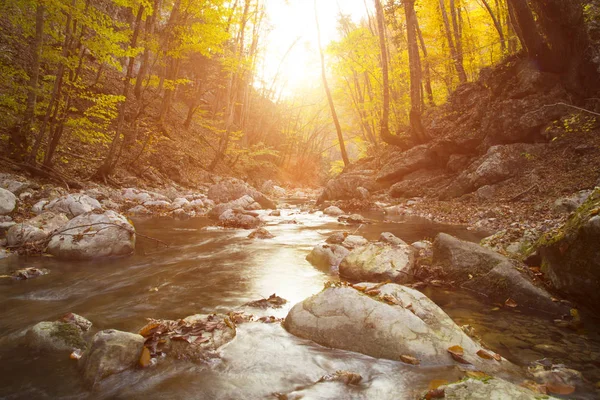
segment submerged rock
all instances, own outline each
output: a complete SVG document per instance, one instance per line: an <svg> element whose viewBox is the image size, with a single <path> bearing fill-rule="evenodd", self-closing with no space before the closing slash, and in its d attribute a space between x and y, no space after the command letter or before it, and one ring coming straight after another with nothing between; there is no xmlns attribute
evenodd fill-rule
<svg viewBox="0 0 600 400"><path fill-rule="evenodd" d="M63 233L53 236L48 245L48 252L58 258L81 260L105 257L125 256L133 253L135 246L135 229L125 217L111 210L110 210L100 214L93 212L83 214L69 221L62 229Z"/></svg>
<svg viewBox="0 0 600 400"><path fill-rule="evenodd" d="M248 238L253 239L267 239L274 238L275 236L267 230L263 228L259 228L248 235Z"/></svg>
<svg viewBox="0 0 600 400"><path fill-rule="evenodd" d="M513 261L493 251L474 243L463 241L441 232L436 238L433 245L433 265L441 268L447 279L452 281L464 288L483 295L491 301L503 303L511 298L517 305L552 313L561 313L569 310L566 306L552 300L552 296L544 289L535 285L528 276L522 273L513 265Z"/></svg>
<svg viewBox="0 0 600 400"><path fill-rule="evenodd" d="M66 215L52 212L45 212L31 219L13 226L8 230L7 235L8 244L11 246L21 246L28 243L38 242L47 238L52 234L64 227L69 221Z"/></svg>
<svg viewBox="0 0 600 400"><path fill-rule="evenodd" d="M11 192L5 189L0 188L0 215L4 215L9 214L15 209L16 205L16 196Z"/></svg>
<svg viewBox="0 0 600 400"><path fill-rule="evenodd" d="M348 254L341 262L339 266L340 277L356 281L366 281L377 282L389 280L398 283L406 283L412 280L413 276L414 259L413 250L405 243L399 239L394 237L397 241L392 244L384 242L371 243L363 246L357 247ZM391 240L389 236L386 237Z"/></svg>
<svg viewBox="0 0 600 400"><path fill-rule="evenodd" d="M306 258L306 260L316 267L323 270L329 271L333 268L335 271L342 260L350 252L345 247L337 244L320 244L315 246L311 252Z"/></svg>
<svg viewBox="0 0 600 400"><path fill-rule="evenodd" d="M212 208L208 215L210 218L217 219L222 215L225 211L233 209L239 209L244 210L257 209L251 205L257 204L251 196L245 195L237 199L226 203L222 203L217 205Z"/></svg>
<svg viewBox="0 0 600 400"><path fill-rule="evenodd" d="M128 369L136 366L139 361L144 345L144 337L140 335L111 329L98 332L94 335L89 350L85 352L83 356L80 360L80 365L83 370L84 379L89 386L94 386L104 379L111 375L116 374Z"/></svg>
<svg viewBox="0 0 600 400"><path fill-rule="evenodd" d="M375 285L367 282L352 286L330 287L294 306L285 319L284 326L290 333L300 337L312 340L322 345L361 353L374 357L402 361L428 366L439 365L453 365L456 361L447 349L459 345L463 352L461 359L488 373L513 371L517 368L506 360L484 359L476 354L483 349L469 337L434 303L421 293L415 290L395 284Z"/></svg>

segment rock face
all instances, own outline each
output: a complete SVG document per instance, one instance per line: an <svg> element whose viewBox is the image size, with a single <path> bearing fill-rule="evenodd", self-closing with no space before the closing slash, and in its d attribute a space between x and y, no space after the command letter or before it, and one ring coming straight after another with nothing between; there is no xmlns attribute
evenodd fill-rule
<svg viewBox="0 0 600 400"><path fill-rule="evenodd" d="M400 360L405 356L414 357L422 366L449 365L456 363L447 349L460 344L464 351L463 358L478 369L488 372L494 372L514 368L508 361L484 360L475 354L482 348L469 337L436 305L420 292L397 284L386 284L377 289L377 298L366 295L374 284L363 283L354 286L366 289L364 293L350 286L330 287L294 306L284 320L284 327L294 335L312 340L322 345L362 353L373 357Z"/></svg>
<svg viewBox="0 0 600 400"><path fill-rule="evenodd" d="M596 215L600 202L600 189L596 188L583 205L579 207L562 228L557 232L547 234L540 239L537 245L542 259L542 270L550 280L555 288L567 295L592 307L597 307L600 301L600 249L598 245L600 238L600 216Z"/></svg>
<svg viewBox="0 0 600 400"><path fill-rule="evenodd" d="M15 209L16 205L16 196L11 192L5 189L0 188L0 215L5 215L11 213Z"/></svg>
<svg viewBox="0 0 600 400"><path fill-rule="evenodd" d="M313 266L323 270L329 271L333 268L335 271L342 260L350 251L343 246L338 244L320 244L316 246L306 258Z"/></svg>
<svg viewBox="0 0 600 400"><path fill-rule="evenodd" d="M246 183L238 179L229 179L211 186L208 191L208 198L218 204L233 201L247 195L251 197L263 207L261 208L270 209L275 209L276 205L273 201L269 199L263 194Z"/></svg>
<svg viewBox="0 0 600 400"><path fill-rule="evenodd" d="M19 246L25 244L40 241L45 239L50 235L64 226L68 223L68 218L63 214L57 214L53 212L44 212L34 218L19 224L14 225L8 230L7 235L8 244L11 246Z"/></svg>
<svg viewBox="0 0 600 400"><path fill-rule="evenodd" d="M139 362L144 342L144 338L140 335L111 329L98 332L93 338L89 349L80 360L80 365L82 368L85 381L92 387L108 376L118 373L135 366Z"/></svg>
<svg viewBox="0 0 600 400"><path fill-rule="evenodd" d="M58 258L81 260L108 257L125 256L133 253L135 246L135 229L125 217L111 210L110 210L100 214L93 212L83 214L69 221L62 229L64 233L53 236L48 246L48 252Z"/></svg>
<svg viewBox="0 0 600 400"><path fill-rule="evenodd" d="M394 244L383 242L371 243L363 246L357 247L348 254L341 262L339 266L340 277L355 281L366 281L377 282L389 280L398 283L405 283L412 280L412 269L414 265L414 257L412 249L407 244L396 238L399 241Z"/></svg>
<svg viewBox="0 0 600 400"><path fill-rule="evenodd" d="M71 194L55 199L46 204L44 208L46 210L65 214L71 218L98 209L102 209L101 204L95 199L83 194Z"/></svg>
<svg viewBox="0 0 600 400"><path fill-rule="evenodd" d="M416 146L401 155L396 162L388 163L381 169L376 177L377 181L392 182L397 182L406 175L417 170L435 165L435 155L428 145L419 145L421 146Z"/></svg>
<svg viewBox="0 0 600 400"><path fill-rule="evenodd" d="M236 209L228 209L219 216L219 221L222 226L231 228L235 228L252 229L257 228L261 224L261 220L258 218L257 214L247 211L240 210Z"/></svg>
<svg viewBox="0 0 600 400"><path fill-rule="evenodd" d="M463 241L446 234L441 233L436 238L433 245L433 265L442 269L447 279L453 281L463 287L484 295L491 301L503 303L508 299L514 300L518 305L557 314L567 311L566 307L560 303L552 302L552 296L545 290L535 285L530 279L515 268L512 261L501 255L474 243Z"/></svg>

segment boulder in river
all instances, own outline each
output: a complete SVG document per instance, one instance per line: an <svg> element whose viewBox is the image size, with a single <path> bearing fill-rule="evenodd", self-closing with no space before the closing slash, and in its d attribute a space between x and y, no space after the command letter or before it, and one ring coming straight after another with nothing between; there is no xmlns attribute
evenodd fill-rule
<svg viewBox="0 0 600 400"><path fill-rule="evenodd" d="M479 370L489 373L513 371L516 367L504 359L485 359L476 354L481 350L486 351L462 331L442 309L420 292L397 284L376 285L371 283L361 283L353 286L331 286L295 305L284 320L284 327L291 333L300 337L312 340L322 345L361 353L378 358L383 358L428 366L451 365L456 362L469 363ZM449 350L460 350L455 346L460 346L461 357L456 360Z"/></svg>
<svg viewBox="0 0 600 400"><path fill-rule="evenodd" d="M493 251L476 244L458 239L441 232L436 238L433 245L433 265L441 268L447 279L462 287L484 296L493 302L505 303L510 299L518 305L555 314L559 314L569 310L561 303L555 302L550 294L544 289L534 284L530 278L518 270L511 260Z"/></svg>
<svg viewBox="0 0 600 400"><path fill-rule="evenodd" d="M48 252L57 257L64 259L84 260L105 257L127 256L133 253L135 246L135 229L125 217L109 209L103 213L90 212L80 215L71 220L61 229L61 233L53 236L48 245Z"/></svg>
<svg viewBox="0 0 600 400"><path fill-rule="evenodd" d="M12 226L7 233L7 238L9 246L21 246L27 243L31 243L41 241L45 239L66 225L69 221L65 214L50 212L45 212L31 219Z"/></svg>
<svg viewBox="0 0 600 400"><path fill-rule="evenodd" d="M334 216L339 216L344 214L344 211L339 208L335 206L329 206L323 210L323 212L325 215Z"/></svg>
<svg viewBox="0 0 600 400"><path fill-rule="evenodd" d="M261 221L257 214L253 212L236 209L228 209L219 216L219 223L224 227L233 228L237 228L250 229L257 228L261 223Z"/></svg>
<svg viewBox="0 0 600 400"><path fill-rule="evenodd" d="M44 210L52 211L58 213L63 213L72 218L88 212L102 208L101 204L96 199L84 194L70 194L53 200L44 206Z"/></svg>
<svg viewBox="0 0 600 400"><path fill-rule="evenodd" d="M489 377L484 375L481 379L470 378L454 383L443 386L436 390L439 398L452 399L475 400L502 400L506 399L515 400L531 400L538 399L557 400L556 398L534 392L527 388L513 384L503 379ZM430 399L436 397L426 397Z"/></svg>
<svg viewBox="0 0 600 400"><path fill-rule="evenodd" d="M600 205L600 188L596 188L586 201L575 212L560 229L545 234L537 243L538 251L542 258L542 270L550 280L555 288L568 296L595 308L600 302L600 248L598 244L600 240L600 216L598 212Z"/></svg>
<svg viewBox="0 0 600 400"><path fill-rule="evenodd" d="M98 332L94 335L89 350L85 352L80 360L80 365L83 370L84 380L92 387L109 376L123 371L136 366L139 361L144 345L144 337L140 335L111 329Z"/></svg>
<svg viewBox="0 0 600 400"><path fill-rule="evenodd" d="M208 216L213 219L217 219L227 210L233 209L250 210L257 209L252 205L257 204L253 198L249 195L245 195L235 200L225 203L221 203L214 206L209 212Z"/></svg>
<svg viewBox="0 0 600 400"><path fill-rule="evenodd" d="M258 228L258 229L252 232L248 235L248 238L253 239L268 239L276 237L270 232L264 228Z"/></svg>
<svg viewBox="0 0 600 400"><path fill-rule="evenodd" d="M29 329L26 334L25 338L28 345L33 348L44 351L66 351L71 352L75 350L83 350L88 346L83 338L83 333L88 331L91 327L92 323L83 317L76 314L69 313L59 320L51 322L47 321L40 322Z"/></svg>
<svg viewBox="0 0 600 400"><path fill-rule="evenodd" d="M16 196L11 192L5 189L0 188L0 215L4 215L9 214L15 209L16 205Z"/></svg>
<svg viewBox="0 0 600 400"><path fill-rule="evenodd" d="M239 179L231 178L211 186L208 191L208 198L218 204L232 201L244 196L247 195L251 197L263 207L261 208L270 209L276 209L276 204L262 193Z"/></svg>
<svg viewBox="0 0 600 400"><path fill-rule="evenodd" d="M346 235L341 245L351 250L358 247L363 246L368 244L368 240L365 238L361 236L357 235Z"/></svg>
<svg viewBox="0 0 600 400"><path fill-rule="evenodd" d="M336 270L342 260L350 251L343 246L338 244L320 244L315 246L311 252L306 258L313 266L326 271Z"/></svg>
<svg viewBox="0 0 600 400"><path fill-rule="evenodd" d="M414 257L412 248L401 240L397 238L397 242L377 242L368 244L354 248L341 262L339 266L340 277L355 281L369 281L376 282L389 280L398 283L406 283L412 280L413 276Z"/></svg>

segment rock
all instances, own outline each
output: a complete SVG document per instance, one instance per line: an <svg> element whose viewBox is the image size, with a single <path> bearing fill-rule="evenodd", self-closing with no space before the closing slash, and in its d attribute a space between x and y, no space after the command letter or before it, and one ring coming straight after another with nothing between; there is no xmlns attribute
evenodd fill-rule
<svg viewBox="0 0 600 400"><path fill-rule="evenodd" d="M382 232L380 235L379 240L380 242L398 246L406 245L406 243L391 233L389 232Z"/></svg>
<svg viewBox="0 0 600 400"><path fill-rule="evenodd" d="M1 235L8 231L12 226L16 225L16 222L15 222L11 220L9 221L4 221L0 222L0 235Z"/></svg>
<svg viewBox="0 0 600 400"><path fill-rule="evenodd" d="M435 153L431 151L428 145L418 145L404 152L387 164L382 167L377 175L376 180L382 182L398 182L406 175L419 169L430 167L435 165Z"/></svg>
<svg viewBox="0 0 600 400"><path fill-rule="evenodd" d="M16 196L11 192L5 189L0 188L0 215L4 215L9 214L15 209L16 205Z"/></svg>
<svg viewBox="0 0 600 400"><path fill-rule="evenodd" d="M361 224L365 223L365 221L364 217L359 214L353 214L349 216L344 215L339 217L338 220L342 222L345 222L351 224Z"/></svg>
<svg viewBox="0 0 600 400"><path fill-rule="evenodd" d="M467 155L461 154L454 154L449 157L448 163L447 161L446 168L450 171L456 173L461 171L468 167L469 163L471 162L471 158Z"/></svg>
<svg viewBox="0 0 600 400"><path fill-rule="evenodd" d="M282 197L286 196L286 191L284 188L274 185L276 186L273 186L272 194L276 197Z"/></svg>
<svg viewBox="0 0 600 400"><path fill-rule="evenodd" d="M208 194L208 198L214 201L218 204L232 201L247 195L251 197L263 207L261 208L270 209L275 209L276 205L273 201L269 199L263 194L239 179L231 178L209 187Z"/></svg>
<svg viewBox="0 0 600 400"><path fill-rule="evenodd" d="M219 221L222 226L231 228L235 228L252 229L257 227L261 224L261 220L258 218L257 214L250 212L237 209L228 209L219 216Z"/></svg>
<svg viewBox="0 0 600 400"><path fill-rule="evenodd" d="M369 190L363 187L358 187L357 190L360 196L359 198L365 200L369 199L370 195L370 194Z"/></svg>
<svg viewBox="0 0 600 400"><path fill-rule="evenodd" d="M598 244L600 237L600 216L596 214L600 205L600 188L596 188L584 204L580 206L559 230L548 232L539 239L536 245L538 252L542 258L542 270L555 288L570 297L590 306L595 309L600 302L600 248Z"/></svg>
<svg viewBox="0 0 600 400"><path fill-rule="evenodd" d="M140 335L111 329L98 332L94 335L89 350L85 352L83 356L80 360L80 365L83 370L84 379L90 386L94 386L107 377L121 372L134 367L138 364L144 344L144 338Z"/></svg>
<svg viewBox="0 0 600 400"><path fill-rule="evenodd" d="M248 238L253 239L267 239L274 238L275 236L267 230L263 228L259 228L248 235Z"/></svg>
<svg viewBox="0 0 600 400"><path fill-rule="evenodd" d="M340 277L355 281L361 281L380 282L388 280L399 283L405 283L411 281L413 277L414 257L412 249L405 242L396 245L392 245L388 243L373 243L358 247L351 251L341 262L339 266Z"/></svg>
<svg viewBox="0 0 600 400"><path fill-rule="evenodd" d="M443 199L458 197L471 192L483 186L490 185L501 182L519 173L526 164L529 157L535 157L542 149L544 145L534 145L518 143L507 145L498 145L490 147L485 155L481 157L474 162L465 170L447 187L440 194L440 198Z"/></svg>
<svg viewBox="0 0 600 400"><path fill-rule="evenodd" d="M7 190L12 193L16 196L18 196L26 190L30 188L34 188L39 187L36 185L29 182L23 182L16 179L20 179L14 175L12 176L9 175L5 178L0 177L0 187Z"/></svg>
<svg viewBox="0 0 600 400"><path fill-rule="evenodd" d="M13 279L18 280L25 280L35 278L41 276L46 275L50 272L46 269L42 269L34 267L30 267L26 268L23 268L15 271L10 275Z"/></svg>
<svg viewBox="0 0 600 400"><path fill-rule="evenodd" d="M323 210L323 214L331 216L339 216L344 214L344 212L339 208L335 206L329 206Z"/></svg>
<svg viewBox="0 0 600 400"><path fill-rule="evenodd" d="M275 210L273 211L268 215L273 216L279 217L280 215L281 217L281 211L279 210Z"/></svg>
<svg viewBox="0 0 600 400"><path fill-rule="evenodd" d="M361 353L377 358L382 358L401 361L404 356L413 357L421 366L451 365L456 363L447 349L453 346L460 345L464 350L463 359L482 371L489 373L516 369L507 361L484 360L476 354L481 348L456 325L448 315L427 297L416 290L395 284L385 284L373 292L375 297L365 294L376 285L368 283L362 283L354 286L364 288L364 293L350 286L330 287L294 306L285 319L284 326L290 333L300 337L312 340L322 345Z"/></svg>
<svg viewBox="0 0 600 400"><path fill-rule="evenodd" d="M326 240L327 243L334 244L342 244L348 235L348 233L346 232L336 232L328 237Z"/></svg>
<svg viewBox="0 0 600 400"><path fill-rule="evenodd" d="M168 210L172 209L172 203L168 201L162 200L151 200L146 202L145 203L144 201L143 206L147 208L159 210Z"/></svg>
<svg viewBox="0 0 600 400"><path fill-rule="evenodd" d="M210 206L212 202L207 200L208 199L195 199L190 201L189 202L189 203L184 205L183 208L184 210L189 211L201 212L205 209Z"/></svg>
<svg viewBox="0 0 600 400"><path fill-rule="evenodd" d="M341 244L348 249L353 249L368 244L368 240L365 238L361 236L357 235L347 235Z"/></svg>
<svg viewBox="0 0 600 400"><path fill-rule="evenodd" d="M135 229L125 217L111 210L100 214L93 212L82 214L68 222L62 229L66 233L53 236L48 245L48 252L58 258L80 260L131 255L135 247Z"/></svg>
<svg viewBox="0 0 600 400"><path fill-rule="evenodd" d="M124 188L121 192L121 196L123 201L132 203L141 204L151 201L160 200L169 202L169 198L161 194L147 191L141 190L134 188Z"/></svg>
<svg viewBox="0 0 600 400"><path fill-rule="evenodd" d="M558 213L569 213L574 211L584 203L588 199L592 192L592 190L582 190L570 196L558 199L554 203L553 210Z"/></svg>
<svg viewBox="0 0 600 400"><path fill-rule="evenodd" d="M332 270L336 270L342 260L350 251L341 245L333 244L321 244L314 247L310 254L305 259L317 268L328 271Z"/></svg>
<svg viewBox="0 0 600 400"><path fill-rule="evenodd" d="M132 216L148 216L152 215L152 212L144 206L142 205L138 205L133 207L126 211L126 214Z"/></svg>
<svg viewBox="0 0 600 400"><path fill-rule="evenodd" d="M50 202L47 200L40 200L39 202L35 203L32 207L32 212L38 215L44 212L44 207Z"/></svg>
<svg viewBox="0 0 600 400"><path fill-rule="evenodd" d="M96 200L84 194L70 194L53 200L44 206L44 210L51 211L58 213L63 213L71 218L98 209L102 209L101 204Z"/></svg>
<svg viewBox="0 0 600 400"><path fill-rule="evenodd" d="M66 315L63 319L52 322L45 321L37 324L30 328L26 334L25 339L30 347L44 351L62 351L71 352L77 349L82 350L88 346L83 338L83 332L87 332L92 325L90 321L78 315L70 313Z"/></svg>
<svg viewBox="0 0 600 400"><path fill-rule="evenodd" d="M327 200L341 200L364 199L370 190L374 191L379 189L383 186L375 182L374 175L375 171L369 170L360 170L342 173L337 177L328 181L317 201L317 206Z"/></svg>
<svg viewBox="0 0 600 400"><path fill-rule="evenodd" d="M8 230L7 234L8 244L11 246L21 246L27 243L31 243L41 241L47 238L52 234L61 229L69 222L68 218L63 214L59 214L52 212L44 212L34 218L13 226Z"/></svg>
<svg viewBox="0 0 600 400"><path fill-rule="evenodd" d="M557 400L556 398L534 392L527 388L519 386L502 379L490 377L484 380L471 378L440 387L444 394L443 398L448 399L481 400L502 400L506 399L515 400L532 400L540 398L551 400Z"/></svg>
<svg viewBox="0 0 600 400"><path fill-rule="evenodd" d="M240 209L244 210L252 208L251 206L255 203L254 199L251 196L245 195L235 200L225 203L217 204L219 205L214 206L208 214L209 218L218 219L226 210L235 209Z"/></svg>
<svg viewBox="0 0 600 400"><path fill-rule="evenodd" d="M432 251L433 246L432 242L431 242L427 240L420 240L422 241L418 241L411 244L412 247L417 250L419 257L424 258L431 258L433 255L433 249Z"/></svg>
<svg viewBox="0 0 600 400"><path fill-rule="evenodd" d="M490 185L487 185L480 187L475 193L478 199L481 200L491 200L494 198L496 191L495 187Z"/></svg>
<svg viewBox="0 0 600 400"><path fill-rule="evenodd" d="M171 204L170 209L174 211L175 210L179 209L184 208L190 203L187 199L183 198L176 198Z"/></svg>
<svg viewBox="0 0 600 400"><path fill-rule="evenodd" d="M195 216L195 211L191 210L187 211L183 209L177 209L172 212L172 216L176 219L183 220L189 219Z"/></svg>
<svg viewBox="0 0 600 400"><path fill-rule="evenodd" d="M444 233L440 233L436 238L433 245L433 265L440 268L449 280L462 287L484 295L489 301L503 303L510 298L520 306L557 314L561 314L569 309L563 305L552 301L552 297L546 290L533 284L530 278L516 269L511 260L495 252L474 243L460 240Z"/></svg>

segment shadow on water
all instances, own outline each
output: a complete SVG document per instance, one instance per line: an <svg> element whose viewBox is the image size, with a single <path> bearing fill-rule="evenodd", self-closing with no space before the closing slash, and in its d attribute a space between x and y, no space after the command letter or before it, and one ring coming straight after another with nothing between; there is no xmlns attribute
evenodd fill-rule
<svg viewBox="0 0 600 400"><path fill-rule="evenodd" d="M134 332L144 325L146 318L178 319L192 314L229 311L247 302L275 293L289 300L288 305L272 314L283 317L292 305L321 290L330 276L312 267L305 259L311 248L333 232L341 230L353 232L357 226L346 226L320 213L310 214L294 208L283 210L280 218L261 212L275 238L267 240L247 240L248 231L213 228L205 218L182 221L155 219L135 221L138 232L170 244L167 248L159 242L139 237L135 255L128 258L87 262L62 262L49 257L11 258L0 261L0 274L23 267L42 267L51 270L50 274L30 281L5 282L0 285L0 397L12 399L65 398L172 399L252 399L269 397L273 392L290 392L296 390L310 398L332 398L413 399L434 379L456 380L462 374L453 366L432 368L408 366L401 363L323 347L288 334L279 324L250 323L239 326L236 339L222 349L222 360L212 364L198 364L180 361L166 361L143 371L130 371L108 378L101 391L92 394L83 386L75 363L65 355L39 354L19 344L19 338L28 327L40 321L53 320L68 312L81 314L92 321L96 330L111 328ZM537 344L547 340L561 339L565 343L575 342L577 338L544 329L549 324L546 320L494 312L467 296L438 291L428 294L458 322L475 326L497 351L518 362L530 361L521 350L528 349L529 358L546 355ZM483 235L460 227L435 224L412 218L401 222L380 222L361 226L357 233L374 240L383 232L388 231L408 242L433 237L441 231L469 240L478 241ZM338 383L326 383L306 387L324 375L341 369L359 372L364 381L353 389ZM511 321L519 321L520 336L511 334ZM513 340L507 343L507 331Z"/></svg>

